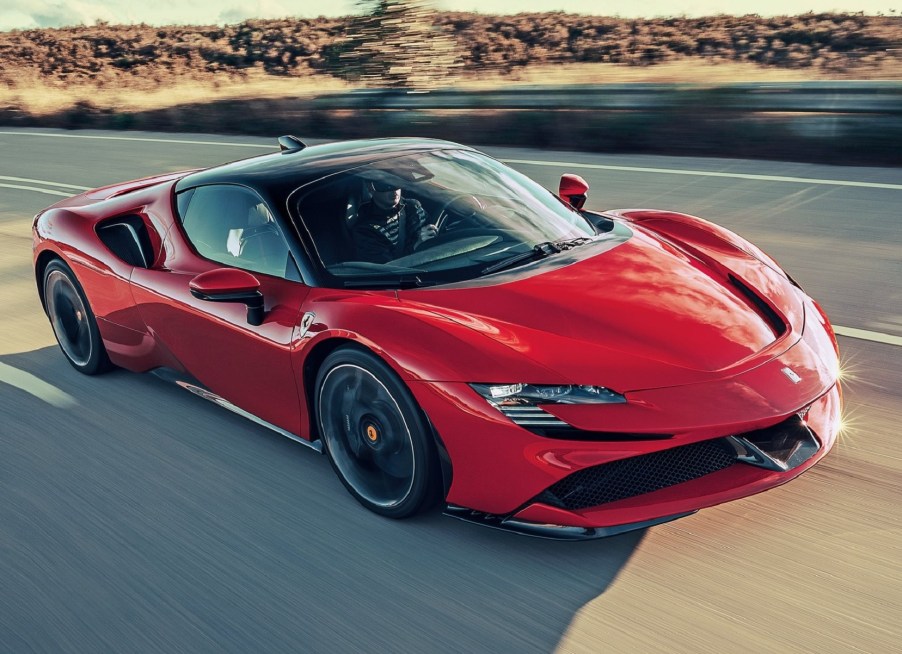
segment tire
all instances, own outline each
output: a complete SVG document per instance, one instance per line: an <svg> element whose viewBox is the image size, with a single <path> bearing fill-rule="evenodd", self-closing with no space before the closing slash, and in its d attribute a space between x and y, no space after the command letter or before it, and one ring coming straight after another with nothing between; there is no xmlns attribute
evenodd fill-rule
<svg viewBox="0 0 902 654"><path fill-rule="evenodd" d="M93 375L105 372L113 367L110 361L100 336L95 317L86 298L81 286L69 266L60 260L53 260L46 267L43 277L43 283L45 307L55 335L61 349L66 358L75 369L86 375Z"/></svg>
<svg viewBox="0 0 902 654"><path fill-rule="evenodd" d="M316 382L315 408L320 433L332 466L347 489L363 506L380 515L398 519L409 517L425 509L438 498L441 483L434 440L423 414L405 385L385 363L373 354L355 347L340 347L327 356L319 370Z"/></svg>

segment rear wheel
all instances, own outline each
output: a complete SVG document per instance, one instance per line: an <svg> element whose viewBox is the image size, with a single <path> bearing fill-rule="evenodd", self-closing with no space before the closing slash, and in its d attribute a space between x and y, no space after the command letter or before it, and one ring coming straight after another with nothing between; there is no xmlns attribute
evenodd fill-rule
<svg viewBox="0 0 902 654"><path fill-rule="evenodd" d="M62 260L54 260L48 264L44 272L43 285L46 310L59 345L70 364L77 370L85 374L92 375L108 371L112 366L102 342L94 315L81 287L70 268Z"/></svg>
<svg viewBox="0 0 902 654"><path fill-rule="evenodd" d="M316 384L316 411L321 436L333 467L348 490L364 506L377 513L394 518L406 518L427 507L437 497L439 485L437 458L432 435L415 401L403 383L387 365L376 356L355 347L342 347L330 354L321 365Z"/></svg>

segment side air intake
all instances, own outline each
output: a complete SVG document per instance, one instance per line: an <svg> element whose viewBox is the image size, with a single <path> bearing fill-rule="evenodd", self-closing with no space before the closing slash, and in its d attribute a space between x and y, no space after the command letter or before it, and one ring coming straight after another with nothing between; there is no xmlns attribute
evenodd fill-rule
<svg viewBox="0 0 902 654"><path fill-rule="evenodd" d="M130 265L144 268L148 268L153 264L154 258L152 245L147 231L147 227L141 217L136 215L125 215L103 222L97 226L97 233L100 239L109 250L120 259Z"/></svg>

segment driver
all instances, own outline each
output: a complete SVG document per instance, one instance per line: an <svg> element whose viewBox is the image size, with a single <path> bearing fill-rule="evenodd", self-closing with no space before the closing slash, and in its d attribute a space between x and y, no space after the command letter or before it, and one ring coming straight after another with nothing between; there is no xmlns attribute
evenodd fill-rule
<svg viewBox="0 0 902 654"><path fill-rule="evenodd" d="M359 210L356 224L352 231L357 260L379 263L384 263L413 252L422 243L436 235L437 227L433 224L427 222L427 215L420 202L414 199L402 199L400 188L393 184L379 181L367 181L368 187L372 194L372 200L362 205Z"/></svg>

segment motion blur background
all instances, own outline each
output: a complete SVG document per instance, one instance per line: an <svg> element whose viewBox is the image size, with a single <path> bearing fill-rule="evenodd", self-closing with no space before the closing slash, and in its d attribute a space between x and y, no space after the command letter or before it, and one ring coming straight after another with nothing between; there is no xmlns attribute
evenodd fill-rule
<svg viewBox="0 0 902 654"><path fill-rule="evenodd" d="M442 3L165 0L5 0L0 7L0 311L0 652L483 652L890 653L902 643L902 463L898 445L902 416L902 194L902 28L898 0L762 0L755 3L659 0L447 0ZM517 537L430 514L405 522L386 521L354 503L321 456L149 375L80 376L64 361L38 299L31 259L31 217L49 204L90 187L276 151L275 137L288 132L307 139L403 134L439 136L478 146L554 190L562 172L578 172L592 185L589 208L650 206L694 213L738 232L769 252L824 306L840 333L846 403L843 437L822 464L785 486L658 527L590 543L557 543Z"/></svg>
<svg viewBox="0 0 902 654"><path fill-rule="evenodd" d="M315 16L323 9L312 2L204 3L66 2L13 0L0 10L0 64L0 125L160 130L269 135L292 132L323 138L411 135L455 138L468 143L599 151L779 158L820 162L897 164L902 158L902 18L893 0L871 0L839 9L832 0L720 4L716 15L705 2L606 3L607 16L535 11L538 7L599 11L583 0L479 3L481 13L465 11L475 3L459 0L436 4L415 0L370 0L333 3L330 16ZM825 11L776 15L791 9Z"/></svg>

